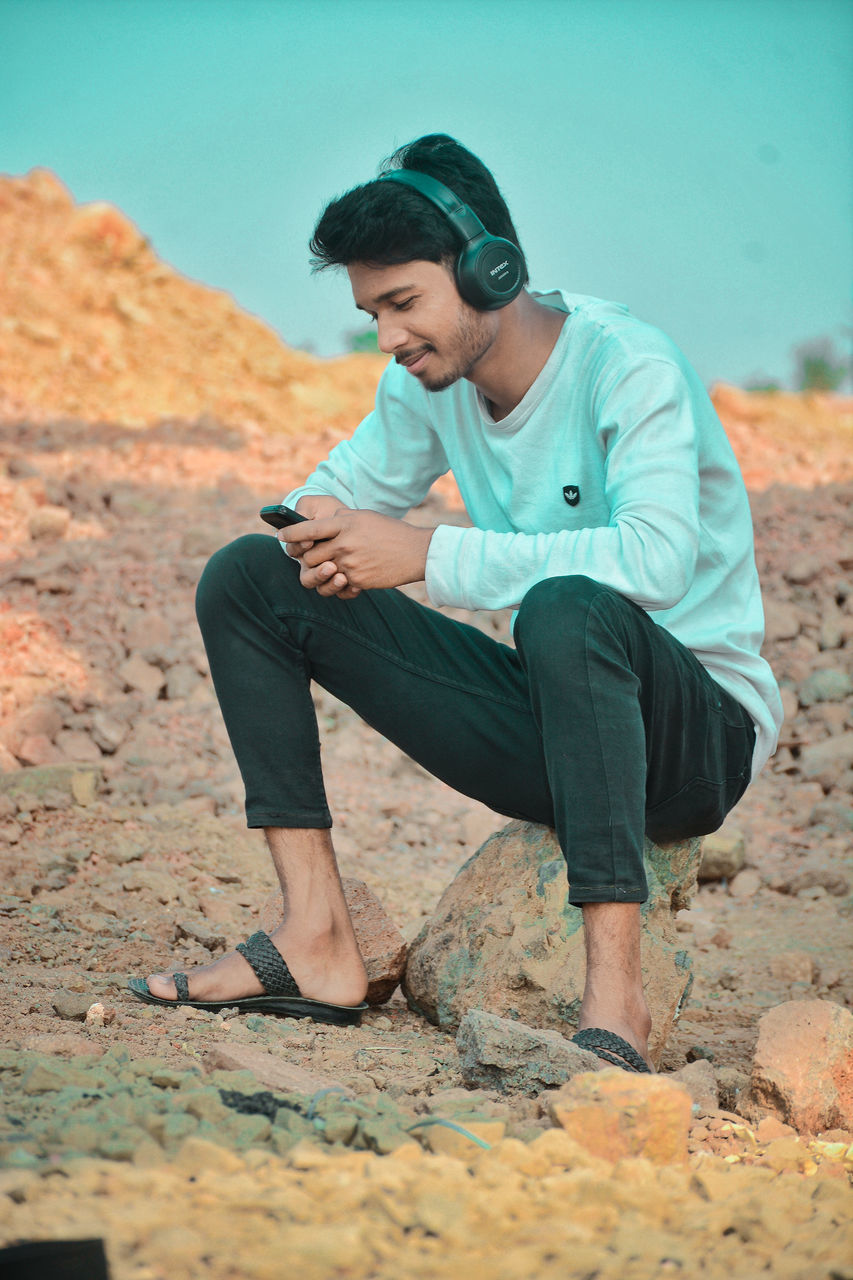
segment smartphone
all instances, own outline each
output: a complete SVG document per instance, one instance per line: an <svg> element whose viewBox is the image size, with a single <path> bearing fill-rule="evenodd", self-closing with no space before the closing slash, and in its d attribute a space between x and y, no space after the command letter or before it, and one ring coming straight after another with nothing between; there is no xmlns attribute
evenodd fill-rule
<svg viewBox="0 0 853 1280"><path fill-rule="evenodd" d="M281 529L296 523L304 521L307 517L284 505L266 505L260 511L260 518L277 529Z"/></svg>

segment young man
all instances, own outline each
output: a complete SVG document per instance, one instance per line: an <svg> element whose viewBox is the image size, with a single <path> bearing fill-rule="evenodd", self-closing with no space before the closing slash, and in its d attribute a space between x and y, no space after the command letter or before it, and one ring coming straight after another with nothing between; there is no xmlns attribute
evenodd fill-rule
<svg viewBox="0 0 853 1280"><path fill-rule="evenodd" d="M642 839L672 840L715 830L774 748L782 710L774 676L759 655L763 620L747 498L735 460L703 385L672 342L619 305L559 292L531 293L515 228L490 172L453 139L432 134L394 153L383 175L329 204L311 241L317 265L347 268L356 305L376 322L380 348L394 358L380 381L374 411L286 501L309 520L274 539L252 534L216 553L199 584L198 611L215 686L246 787L248 825L264 827L284 894L285 920L274 934L189 975L157 974L135 988L143 999L233 1005L271 989L285 1010L354 1021L366 992L366 978L343 896L331 839L309 683L312 677L441 779L504 814L554 826L566 859L571 901L583 909L588 964L578 1040L610 1060L647 1071L650 1022L640 971L640 905L647 895ZM517 607L513 648L414 602L393 588L424 579L432 603L481 609ZM454 473L474 527L422 529L403 519L448 468Z"/></svg>

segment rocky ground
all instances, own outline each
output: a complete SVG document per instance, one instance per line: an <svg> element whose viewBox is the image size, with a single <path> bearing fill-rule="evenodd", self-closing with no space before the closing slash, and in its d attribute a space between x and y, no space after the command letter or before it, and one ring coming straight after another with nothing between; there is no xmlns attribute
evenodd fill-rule
<svg viewBox="0 0 853 1280"><path fill-rule="evenodd" d="M9 421L0 434L0 840L5 856L0 1006L6 1031L0 1061L7 1110L0 1131L0 1240L104 1235L114 1278L275 1277L287 1269L309 1276L552 1276L851 1276L843 1239L850 1222L850 1136L832 1123L797 1132L780 1111L748 1100L760 1016L795 999L853 1006L851 851L853 564L850 536L851 485L842 478L816 486L804 460L795 484L752 478L758 561L767 596L767 652L784 687L787 719L780 751L724 828L730 875L705 881L678 925L696 972L690 1000L663 1051L662 1073L708 1063L689 1118L685 1162L615 1138L604 1149L575 1138L555 1119L553 1089L538 1096L465 1088L455 1041L410 1010L399 991L350 1030L257 1016L158 1011L134 1002L124 989L128 975L205 962L254 930L274 883L260 836L243 828L240 784L216 707L192 610L193 587L211 550L257 525L258 505L279 498L329 444L219 427L212 421L142 430L58 421ZM441 786L319 689L316 697L341 873L365 881L410 940L458 869L501 819ZM446 486L415 517L424 521L463 518ZM474 624L505 631L508 617L482 616Z"/></svg>

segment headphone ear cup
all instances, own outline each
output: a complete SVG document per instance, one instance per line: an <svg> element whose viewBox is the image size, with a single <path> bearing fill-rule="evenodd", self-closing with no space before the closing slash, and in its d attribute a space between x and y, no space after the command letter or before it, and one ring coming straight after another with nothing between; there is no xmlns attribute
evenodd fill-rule
<svg viewBox="0 0 853 1280"><path fill-rule="evenodd" d="M471 306L481 310L495 310L507 305L519 294L525 282L526 274L523 258L518 248L510 241L484 233L463 246L456 263L456 280L459 293Z"/></svg>

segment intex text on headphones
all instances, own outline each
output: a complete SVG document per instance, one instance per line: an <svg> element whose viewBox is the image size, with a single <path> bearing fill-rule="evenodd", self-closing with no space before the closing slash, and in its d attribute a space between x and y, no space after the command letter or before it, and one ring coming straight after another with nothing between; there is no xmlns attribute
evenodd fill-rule
<svg viewBox="0 0 853 1280"><path fill-rule="evenodd" d="M464 300L479 310L496 310L509 304L521 292L526 276L524 260L519 248L509 240L490 235L474 212L444 184L428 175L408 169L400 169L381 174L381 180L398 182L411 187L435 205L446 217L463 242L455 266L455 275L458 291Z"/></svg>

